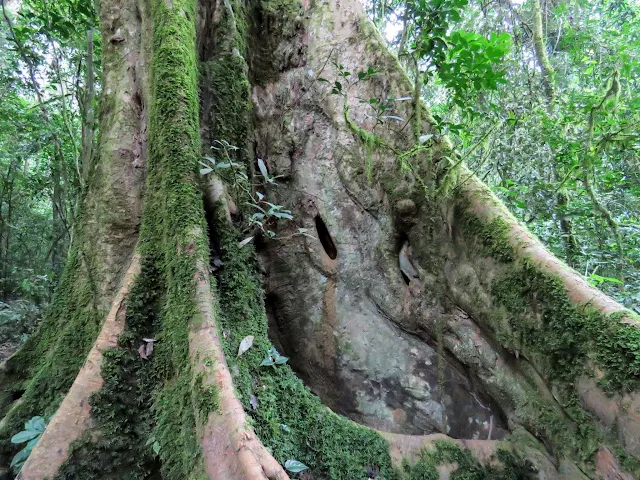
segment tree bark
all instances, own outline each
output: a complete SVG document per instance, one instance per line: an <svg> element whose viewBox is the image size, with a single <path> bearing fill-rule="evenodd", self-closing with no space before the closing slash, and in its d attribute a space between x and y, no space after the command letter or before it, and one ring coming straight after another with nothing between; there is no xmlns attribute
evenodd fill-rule
<svg viewBox="0 0 640 480"><path fill-rule="evenodd" d="M99 143L70 258L51 313L26 348L8 360L2 372L4 418L0 431L5 442L34 414L53 417L24 469L23 478L43 478L42 464L58 478L172 478L287 479L287 460L304 462L312 478L416 478L420 467L446 476L456 469L418 453L422 448L445 449L435 439L454 439L481 463L457 468L489 468L504 447L524 456L539 478L561 478L559 471L589 471L583 459L607 458L609 471L618 467L613 451L639 458L638 385L638 318L595 289L545 249L455 157L447 140L431 130L428 112L419 104L396 102L392 117L380 126L361 99L411 98L414 88L357 2L331 0L315 5L271 0L256 2L172 0L105 2L100 5L104 50L104 80ZM100 371L69 360L62 317L84 334L76 357L91 351L100 357ZM125 293L114 295L135 250L140 258L140 272L124 300L126 315L115 331L110 326ZM59 369L65 372L52 397L38 384ZM215 175L197 179L203 153L216 159ZM246 230L256 202L265 211L260 229ZM321 78L343 82L343 94L334 94ZM51 462L51 438L59 438L61 453ZM404 458L418 465L413 472L397 470ZM121 335L105 351L104 331ZM142 177L146 177L143 212L139 216ZM80 397L89 411L72 413ZM381 73L356 81L370 67ZM93 286L84 296L78 289L83 281ZM251 338L251 348L239 354L239 345ZM7 464L13 452L7 444L2 453ZM430 141L416 144L414 137L430 134ZM272 348L289 357L287 365Z"/></svg>

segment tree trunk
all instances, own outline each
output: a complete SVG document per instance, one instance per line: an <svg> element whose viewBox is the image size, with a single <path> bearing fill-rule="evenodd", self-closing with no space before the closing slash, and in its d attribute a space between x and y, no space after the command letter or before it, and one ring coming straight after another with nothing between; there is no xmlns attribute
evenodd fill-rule
<svg viewBox="0 0 640 480"><path fill-rule="evenodd" d="M355 0L300 5L294 1L174 0L103 0L101 7L104 82L100 110L100 139L66 267L51 310L40 329L2 368L2 461L7 466L15 452L8 440L34 414L52 419L18 477L25 479L62 478L285 479L289 459L308 465L304 478L323 479L385 478L446 478L456 468L478 478L575 478L623 473L614 452L629 471L640 457L639 320L551 255L458 160L430 125L428 112L417 102L396 102L392 118L379 126L362 100L413 97L413 86ZM217 158L212 174L197 177L203 155ZM414 133L433 136L414 146ZM289 357L288 365L269 348ZM380 73L359 76L370 68Z"/></svg>

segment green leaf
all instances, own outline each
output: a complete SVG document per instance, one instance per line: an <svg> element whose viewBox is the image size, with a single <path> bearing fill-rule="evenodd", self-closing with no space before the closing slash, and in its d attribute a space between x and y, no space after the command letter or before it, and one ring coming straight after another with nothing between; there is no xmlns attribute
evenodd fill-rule
<svg viewBox="0 0 640 480"><path fill-rule="evenodd" d="M289 358L287 357L282 356L278 356L275 361L275 362L277 365L281 365L286 364Z"/></svg>
<svg viewBox="0 0 640 480"><path fill-rule="evenodd" d="M42 432L34 430L25 430L14 435L11 439L11 443L18 444L27 442L39 436Z"/></svg>
<svg viewBox="0 0 640 480"><path fill-rule="evenodd" d="M286 460L288 461L284 462L284 467L292 473L295 473L302 472L309 469L304 463L300 462L297 460Z"/></svg>
<svg viewBox="0 0 640 480"><path fill-rule="evenodd" d="M11 462L10 467L17 471L21 468L23 464L29 456L32 450L25 447L25 448L18 452L13 458Z"/></svg>
<svg viewBox="0 0 640 480"><path fill-rule="evenodd" d="M265 180L270 181L270 179L266 165L262 158L258 158L257 163L258 161L258 166L261 173Z"/></svg>
<svg viewBox="0 0 640 480"><path fill-rule="evenodd" d="M304 464L303 463L293 459L290 459L285 462L285 469L292 473L298 473L308 469L309 467Z"/></svg>
<svg viewBox="0 0 640 480"><path fill-rule="evenodd" d="M42 417L40 416L35 416L25 423L25 430L33 430L37 431L42 432L44 431L46 427L46 423Z"/></svg>
<svg viewBox="0 0 640 480"><path fill-rule="evenodd" d="M260 366L271 366L276 365L271 357L266 357L260 364Z"/></svg>

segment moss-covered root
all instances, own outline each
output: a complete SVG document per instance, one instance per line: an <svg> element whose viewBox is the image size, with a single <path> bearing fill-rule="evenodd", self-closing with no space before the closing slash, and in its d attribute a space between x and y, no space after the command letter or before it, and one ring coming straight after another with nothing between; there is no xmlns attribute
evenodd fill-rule
<svg viewBox="0 0 640 480"><path fill-rule="evenodd" d="M547 275L557 278L563 283L570 302L579 307L588 307L605 314L609 314L618 312L622 313L621 321L628 323L635 323L639 325L628 310L604 293L588 284L580 275L554 256L524 227L513 216L486 186L474 177L464 187L462 193L469 203L471 212L483 223L489 225L497 219L508 225L509 230L506 234L506 240L519 259L527 260Z"/></svg>
<svg viewBox="0 0 640 480"><path fill-rule="evenodd" d="M402 442L421 447L410 452L410 457L399 458L395 463L402 462L397 469L398 478L404 480L460 479L469 480L531 480L544 478L550 480L568 479L577 480L587 479L577 470L558 475L550 461L543 456L537 456L535 463L542 465L536 465L503 442L474 440L453 440L441 434L413 438L405 435L397 435L398 438L405 437L412 439L408 442Z"/></svg>
<svg viewBox="0 0 640 480"><path fill-rule="evenodd" d="M488 440L464 440L454 439L444 434L412 435L395 434L386 432L378 432L389 443L392 462L395 468L400 471L405 470L407 466L413 466L412 470L419 470L420 463L424 463L426 457L431 456L434 463L456 463L458 476L454 476L450 478L467 478L471 479L480 478L487 480L495 478L504 479L509 478L523 480L531 478L542 478L553 479L558 477L557 470L549 457L540 451L525 447L518 447L523 456L514 449L514 445L504 441ZM523 471L518 475L505 475L513 466L514 459L521 464ZM444 453L455 453L456 459ZM472 475L474 471L483 473L476 476ZM496 475L492 476L490 472L492 467ZM459 459L465 460L458 464Z"/></svg>
<svg viewBox="0 0 640 480"><path fill-rule="evenodd" d="M102 387L103 381L101 374L102 352L116 346L118 337L124 329L125 307L125 299L140 270L139 255L135 254L124 277L120 288L113 301L112 306L104 322L101 330L84 364L56 413L50 421L48 426L21 470L20 478L24 480L38 480L54 477L59 468L68 457L71 444L85 433L91 425L92 419L90 414L89 399L91 395Z"/></svg>
<svg viewBox="0 0 640 480"><path fill-rule="evenodd" d="M485 185L468 173L470 180L461 190L467 234L479 236L489 249L487 253L503 263L511 263L511 276L494 287L497 303L506 306L512 314L527 311L545 320L528 334L525 347L529 348L528 356L534 359L549 358L553 350L545 348L547 340L544 336L556 331L575 342L578 348L566 347L555 347L562 360L562 365L556 371L549 374L551 380L563 379L580 406L594 415L605 430L619 429L625 453L638 459L640 452L636 439L640 437L640 427L635 406L640 405L640 347L640 317L587 283L584 278L550 253L526 228L519 223ZM521 285L514 275L527 280L531 300L527 300L527 292L514 286ZM582 423L591 422L577 411L573 414ZM572 336L571 329L582 337Z"/></svg>
<svg viewBox="0 0 640 480"><path fill-rule="evenodd" d="M232 480L256 480L261 479L284 480L289 478L283 469L260 442L247 422L243 407L236 395L214 318L212 291L206 266L203 262L198 268L197 303L199 319L191 323L189 337L189 348L194 376L194 397L200 417L204 416L201 437L201 441L206 471L210 478Z"/></svg>

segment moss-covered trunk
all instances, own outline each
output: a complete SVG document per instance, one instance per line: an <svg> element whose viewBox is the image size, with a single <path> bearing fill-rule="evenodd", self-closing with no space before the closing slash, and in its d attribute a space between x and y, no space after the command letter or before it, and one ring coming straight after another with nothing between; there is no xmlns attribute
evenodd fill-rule
<svg viewBox="0 0 640 480"><path fill-rule="evenodd" d="M290 459L309 466L302 479L410 478L568 478L637 474L640 455L640 336L637 317L586 284L582 278L548 253L460 163L445 140L431 129L428 112L414 102L388 100L412 97L413 87L355 0L307 3L285 0L124 0L100 2L104 51L99 147L67 265L52 308L36 335L1 367L1 460L6 469L17 449L8 441L32 415L43 415L50 424L20 472L20 478L286 479ZM388 102L392 111L381 120L370 107L378 100Z"/></svg>

